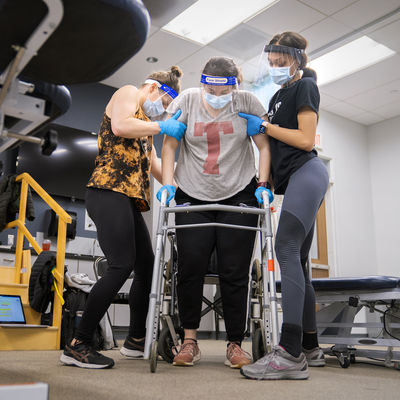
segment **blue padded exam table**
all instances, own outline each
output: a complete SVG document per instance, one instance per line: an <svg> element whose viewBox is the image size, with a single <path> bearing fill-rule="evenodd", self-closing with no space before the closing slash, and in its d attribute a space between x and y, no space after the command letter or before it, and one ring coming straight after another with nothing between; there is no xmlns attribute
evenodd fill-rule
<svg viewBox="0 0 400 400"><path fill-rule="evenodd" d="M400 351L395 351L395 347L400 348L400 278L389 276L366 276L357 277L313 279L312 283L316 294L316 301L318 305L317 318L318 336L320 344L329 344L333 346L324 350L326 354L336 356L342 367L347 368L351 363L356 362L356 357L361 357L383 362L385 366L400 369ZM364 312L365 322L355 322L357 316Z"/></svg>

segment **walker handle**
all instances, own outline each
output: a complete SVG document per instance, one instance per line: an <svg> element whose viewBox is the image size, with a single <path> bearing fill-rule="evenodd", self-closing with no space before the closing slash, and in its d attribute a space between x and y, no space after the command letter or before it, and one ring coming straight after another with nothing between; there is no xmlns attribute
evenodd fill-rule
<svg viewBox="0 0 400 400"><path fill-rule="evenodd" d="M166 189L164 189L161 194L161 199L160 203L162 207L163 207L167 206L166 202L168 197L168 190Z"/></svg>
<svg viewBox="0 0 400 400"><path fill-rule="evenodd" d="M261 196L262 194L263 204L263 208L266 209L270 207L269 196L268 192L269 191L265 190L263 192L262 190Z"/></svg>

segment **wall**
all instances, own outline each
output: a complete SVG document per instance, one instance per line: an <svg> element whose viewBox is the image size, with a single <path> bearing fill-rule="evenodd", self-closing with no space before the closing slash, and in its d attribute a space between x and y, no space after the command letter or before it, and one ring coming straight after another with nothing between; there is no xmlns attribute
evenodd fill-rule
<svg viewBox="0 0 400 400"><path fill-rule="evenodd" d="M91 84L69 85L68 88L70 90L72 99L72 104L67 113L53 121L54 123L90 132L98 132L105 108L110 98L116 90L116 88L98 83Z"/></svg>
<svg viewBox="0 0 400 400"><path fill-rule="evenodd" d="M400 238L399 228L400 222L400 181L399 177L400 169L400 116L374 125L368 128L367 132L369 157L370 161L370 182L372 189L373 212L375 224L375 241L377 254L378 272L381 275L389 275L400 276L400 267L398 254L398 250Z"/></svg>
<svg viewBox="0 0 400 400"><path fill-rule="evenodd" d="M330 276L360 276L377 273L372 199L372 193L370 181L369 151L366 128L367 127L325 111L321 111L318 130L322 138L322 154L332 158L330 164L332 184L328 194L331 200L330 205L331 221L327 221L333 226L330 247L335 246L334 260L331 264Z"/></svg>

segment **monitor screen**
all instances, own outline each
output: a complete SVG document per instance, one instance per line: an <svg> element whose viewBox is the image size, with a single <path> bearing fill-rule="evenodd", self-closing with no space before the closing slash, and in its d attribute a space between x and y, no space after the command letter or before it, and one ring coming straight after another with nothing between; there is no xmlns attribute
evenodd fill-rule
<svg viewBox="0 0 400 400"><path fill-rule="evenodd" d="M54 124L50 124L45 129L55 129L58 133L58 145L55 151L49 156L42 155L40 145L26 142L20 145L17 166L17 174L25 172L29 173L49 194L84 199L85 195L86 185L94 168L94 163L97 152L97 134L72 128Z"/></svg>

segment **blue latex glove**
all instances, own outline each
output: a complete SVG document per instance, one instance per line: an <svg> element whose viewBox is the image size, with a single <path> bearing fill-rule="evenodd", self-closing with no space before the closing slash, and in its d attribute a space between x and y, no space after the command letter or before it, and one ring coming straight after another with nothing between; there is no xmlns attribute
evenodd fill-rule
<svg viewBox="0 0 400 400"><path fill-rule="evenodd" d="M248 136L252 136L256 135L260 133L259 130L261 125L264 121L263 119L257 116L240 112L239 111L238 115L243 118L247 119L247 134Z"/></svg>
<svg viewBox="0 0 400 400"><path fill-rule="evenodd" d="M166 189L168 192L167 201L166 199L166 204L169 205L169 202L174 198L176 191L176 187L172 185L163 185L159 190L156 195L157 199L161 202L161 200L162 192Z"/></svg>
<svg viewBox="0 0 400 400"><path fill-rule="evenodd" d="M187 127L185 124L177 120L181 114L181 110L178 110L171 118L165 121L157 121L160 127L160 134L165 134L176 139L176 140L180 141L184 135Z"/></svg>
<svg viewBox="0 0 400 400"><path fill-rule="evenodd" d="M274 197L271 190L264 187L258 187L255 192L255 196L259 204L263 204L262 192L265 191L269 192L268 193L269 201L270 205L273 201L274 199Z"/></svg>

